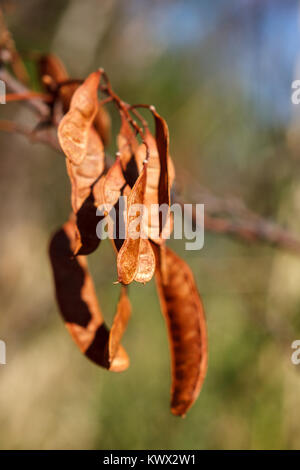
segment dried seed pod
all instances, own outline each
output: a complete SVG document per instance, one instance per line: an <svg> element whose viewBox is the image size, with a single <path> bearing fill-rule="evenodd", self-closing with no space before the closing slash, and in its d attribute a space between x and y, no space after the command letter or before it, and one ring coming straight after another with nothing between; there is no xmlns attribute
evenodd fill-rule
<svg viewBox="0 0 300 470"><path fill-rule="evenodd" d="M51 78L55 84L66 81L69 77L65 67L61 60L54 54L47 54L41 56L39 60L39 64L40 73L42 77L47 76Z"/></svg>
<svg viewBox="0 0 300 470"><path fill-rule="evenodd" d="M155 137L157 149L159 157L160 167L160 172L158 188L158 198L160 207L164 204L168 205L170 208L170 192L171 182L170 176L173 177L172 172L174 171L169 154L169 130L166 121L158 114L153 106L149 107L152 112L155 120ZM162 213L159 213L159 234L161 239L166 239L172 230L172 225L170 219L170 213L164 219ZM171 175L168 175L170 171Z"/></svg>
<svg viewBox="0 0 300 470"><path fill-rule="evenodd" d="M109 338L109 332L104 323L103 317L97 300L93 282L88 270L86 260L84 256L73 257L74 246L76 242L75 230L76 228L74 220L70 220L54 235L51 241L49 249L50 258L52 266L58 304L62 315L68 329L75 342L81 351L91 360L97 364L112 371L119 372L125 370L129 365L129 359L125 351L122 346L115 346L114 357L109 360L108 350Z"/></svg>
<svg viewBox="0 0 300 470"><path fill-rule="evenodd" d="M71 184L71 201L73 210L76 215L76 221L78 230L77 244L75 254L91 254L98 246L101 240L97 237L96 228L99 218L96 214L96 207L104 202L100 196L101 192L98 191L97 201L93 187L102 175L105 163L105 158L103 145L99 136L95 130L90 128L86 156L80 165L75 165L67 159L66 161L67 169Z"/></svg>
<svg viewBox="0 0 300 470"><path fill-rule="evenodd" d="M155 162L151 163L155 169L160 169L160 165L158 152L155 139L147 127L145 133L145 139L148 145L150 155L149 158L149 162L150 164L150 159L155 160ZM143 163L146 158L146 149L144 144L140 144L137 149L135 155L138 170L139 174L143 166ZM175 169L173 161L170 155L168 155L168 159L167 166L168 164L169 184L170 188L172 187L175 177ZM153 187L155 182L157 179L159 182L159 177L155 174L153 178L153 182L150 183ZM156 161L158 159L158 164Z"/></svg>
<svg viewBox="0 0 300 470"><path fill-rule="evenodd" d="M110 144L111 136L111 119L109 114L103 105L99 105L99 108L94 120L94 126L101 138L105 147Z"/></svg>
<svg viewBox="0 0 300 470"><path fill-rule="evenodd" d="M166 244L163 244L155 246L155 253L159 260L159 273L161 278L161 282L165 285L168 284L168 274L167 261L167 257L166 253L167 249Z"/></svg>
<svg viewBox="0 0 300 470"><path fill-rule="evenodd" d="M96 131L91 127L89 134L86 156L80 165L75 165L68 160L66 160L67 170L70 178L72 190L71 199L72 207L75 214L79 211L83 204L90 194L92 186L102 174L105 166L105 156L102 142Z"/></svg>
<svg viewBox="0 0 300 470"><path fill-rule="evenodd" d="M103 187L103 198L105 206L114 206L117 202L121 194L122 188L124 188L126 184L126 181L124 177L121 164L120 155L118 155L113 165L111 166L106 175Z"/></svg>
<svg viewBox="0 0 300 470"><path fill-rule="evenodd" d="M73 82L69 80L69 77L64 65L56 55L52 54L48 54L40 57L39 62L40 76L41 74L42 82L50 93L54 93L55 99L52 110L53 119L61 120L60 116L56 117L55 113L60 112L67 113L70 107L71 100L74 93L79 86L79 83Z"/></svg>
<svg viewBox="0 0 300 470"><path fill-rule="evenodd" d="M89 142L89 138L94 119L98 110L98 99L97 92L101 75L101 71L99 70L89 75L82 85L76 90L72 98L69 111L65 115L61 121L58 128L58 136L60 144L67 158L75 165L80 165L87 153Z"/></svg>
<svg viewBox="0 0 300 470"><path fill-rule="evenodd" d="M124 196L129 197L131 189L127 184L123 172L121 162L121 156L118 152L116 159L114 163L110 168L104 178L104 182L102 188L102 197L104 208L109 212L112 206L114 206L115 213L116 217L114 221L113 221L115 225L114 229L114 233L116 233L116 237L111 240L113 247L117 253L121 248L124 241L124 238L120 236L120 220L121 216L124 224L124 215L121 215L120 210L119 199L121 195Z"/></svg>
<svg viewBox="0 0 300 470"><path fill-rule="evenodd" d="M138 237L137 237L131 233L132 224L138 215L132 213L132 207L135 205L142 205L144 201L147 173L147 168L145 164L141 173L131 191L128 199L127 208L127 215L126 238L118 254L117 261L118 279L120 283L127 284L131 283L137 274L139 263L139 257L141 238L142 222L139 227L140 233Z"/></svg>
<svg viewBox="0 0 300 470"><path fill-rule="evenodd" d="M143 239L143 237L140 241L139 255L137 272L134 278L135 282L139 282L144 284L150 281L154 275L156 262L155 261L155 256L151 244L148 239Z"/></svg>
<svg viewBox="0 0 300 470"><path fill-rule="evenodd" d="M161 165L156 140L148 129L145 130L145 141L148 147L149 154L147 170L147 181L145 195L145 206L147 209L148 220L145 216L144 223L145 221L144 229L150 239L161 245L166 238L168 238L173 228L172 218L170 216L170 209L169 211L170 202L168 198L164 199L166 193L161 193L159 188L161 177ZM146 149L145 145L141 144L136 153L136 157L139 169L146 158ZM168 172L170 172L170 168L173 168L170 157L168 157ZM163 217L161 212L164 208L165 205L165 212Z"/></svg>
<svg viewBox="0 0 300 470"><path fill-rule="evenodd" d="M134 280L144 284L151 280L154 274L155 270L155 256L151 245L148 239L141 238L140 242L139 249L137 264L137 271L135 275ZM116 227L115 232L118 236L114 239L111 239L114 248L117 254L120 250L125 240L119 237L119 216L120 218L119 209L120 211L119 204L115 204L116 222ZM125 193L123 192L121 193L125 196L129 187L127 184L124 189ZM130 195L130 188L129 193Z"/></svg>
<svg viewBox="0 0 300 470"><path fill-rule="evenodd" d="M169 186L171 190L173 183L175 179L175 169L173 161L170 155L168 157L168 166L169 182Z"/></svg>
<svg viewBox="0 0 300 470"><path fill-rule="evenodd" d="M74 81L71 80L64 65L57 55L51 54L41 55L38 63L41 77L45 85L50 92L57 89L59 99L63 106L64 114L69 110L71 100L74 93L80 85ZM111 130L111 118L104 106L100 106L94 120L94 126L101 138L105 146L109 145Z"/></svg>
<svg viewBox="0 0 300 470"><path fill-rule="evenodd" d="M118 352L120 343L127 326L131 313L131 305L127 295L127 288L122 285L120 298L117 307L117 311L113 321L109 336L108 349L108 358L109 364L113 364L115 358Z"/></svg>
<svg viewBox="0 0 300 470"><path fill-rule="evenodd" d="M158 114L153 106L151 106L150 109L151 110L155 120L155 137L157 149L159 157L160 167L160 173L158 189L159 197L160 204L166 203L166 204L170 205L170 188L168 167L169 147L169 132L167 124L165 120Z"/></svg>
<svg viewBox="0 0 300 470"><path fill-rule="evenodd" d="M115 238L110 238L110 240L117 256L125 240L124 229L125 228L127 215L126 210L126 204L124 204L124 198L122 203L120 198L114 206L115 214L115 222L114 220L115 225L113 229L115 234ZM131 191L130 187L127 184L123 189L121 195L128 199Z"/></svg>
<svg viewBox="0 0 300 470"><path fill-rule="evenodd" d="M107 209L112 206L116 206L115 209L119 216L119 207L117 207L117 203L121 195L128 197L133 186L138 177L137 167L136 167L134 151L138 145L135 135L124 113L120 111L121 121L121 126L120 131L117 137L118 152L114 163L108 171L106 175L103 187L103 196L104 204ZM119 240L115 239L113 245L118 252L124 240Z"/></svg>
<svg viewBox="0 0 300 470"><path fill-rule="evenodd" d="M121 126L120 131L117 137L117 142L120 158L121 164L125 179L127 183L130 187L133 187L137 179L139 174L135 157L136 152L138 148L139 144L136 138L136 136L124 113L121 113Z"/></svg>
<svg viewBox="0 0 300 470"><path fill-rule="evenodd" d="M158 265L156 276L157 286L162 310L166 320L168 330L172 361L171 411L174 415L184 416L188 410L193 404L198 396L206 374L207 366L207 337L205 316L201 299L198 293L193 275L190 269L184 261L167 247L165 253L165 268L167 272L167 283L163 282L160 266Z"/></svg>

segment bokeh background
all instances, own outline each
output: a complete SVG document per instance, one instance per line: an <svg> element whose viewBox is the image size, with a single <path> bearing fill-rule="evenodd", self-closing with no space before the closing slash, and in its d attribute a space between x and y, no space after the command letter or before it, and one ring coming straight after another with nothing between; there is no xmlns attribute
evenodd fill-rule
<svg viewBox="0 0 300 470"><path fill-rule="evenodd" d="M291 363L291 343L300 337L300 257L259 243L249 245L222 235L206 233L204 248L200 252L184 251L184 241L169 242L192 267L205 304L209 337L209 366L207 378L198 400L185 419L174 418L169 411L170 368L166 329L159 307L153 281L145 287L136 285L129 288L134 312L123 342L131 357L130 369L119 375L98 368L81 355L67 333L56 306L47 251L50 234L67 219L70 209L70 190L63 157L41 144L31 144L22 136L0 133L0 199L1 233L0 338L7 342L7 365L0 367L0 449L294 449L300 447L300 367ZM291 101L291 82L300 77L300 34L299 30L300 6L298 0L156 0L0 1L6 8L6 19L35 84L34 56L36 52L54 52L60 56L72 76L83 77L100 65L105 68L117 92L128 102L153 104L169 123L172 154L183 194L189 202L200 202L193 190L196 183L222 197L242 198L251 209L299 234L300 187L299 164L299 110ZM114 254L107 241L89 259L104 316L111 323L118 294ZM19 104L0 106L0 117L34 125L35 119L29 109Z"/></svg>

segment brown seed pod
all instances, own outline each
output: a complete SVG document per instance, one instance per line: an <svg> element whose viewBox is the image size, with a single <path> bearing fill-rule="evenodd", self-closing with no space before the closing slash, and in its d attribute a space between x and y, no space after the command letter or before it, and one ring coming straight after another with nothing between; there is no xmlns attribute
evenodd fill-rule
<svg viewBox="0 0 300 470"><path fill-rule="evenodd" d="M150 107L151 110L154 116L155 120L155 136L158 154L159 154L160 168L160 174L158 191L160 204L165 203L170 204L170 188L168 167L169 147L169 132L168 127L166 122L156 111L154 107Z"/></svg>
<svg viewBox="0 0 300 470"><path fill-rule="evenodd" d="M121 288L121 293L117 308L116 314L114 318L112 327L110 331L109 337L108 348L108 358L109 364L113 364L116 356L118 353L120 343L127 326L131 313L131 305L127 295L127 289L124 285Z"/></svg>
<svg viewBox="0 0 300 470"><path fill-rule="evenodd" d="M95 197L96 191L100 184L99 179L103 173L105 162L104 148L101 140L94 128L90 128L86 156L80 165L75 165L67 159L66 161L67 169L71 184L71 201L73 210L76 215L77 231L77 239L76 254L91 254L98 246L101 240L97 237L96 230L96 226L100 219L96 214L96 207L102 204L103 200L101 191L99 191ZM94 191L94 185L96 186Z"/></svg>
<svg viewBox="0 0 300 470"><path fill-rule="evenodd" d="M103 105L99 105L99 108L94 120L94 126L101 138L105 147L110 144L111 136L111 119L109 114Z"/></svg>
<svg viewBox="0 0 300 470"><path fill-rule="evenodd" d="M77 213L82 206L84 202L88 197L90 195L92 186L102 174L105 166L105 157L103 145L101 139L93 128L91 128L89 134L87 146L87 150L85 158L80 165L75 165L68 160L66 160L67 170L70 178L72 190L71 199L72 206L74 213Z"/></svg>
<svg viewBox="0 0 300 470"><path fill-rule="evenodd" d="M105 73L106 86L100 89L109 95L107 100L116 103L121 116L121 128L117 139L118 151L116 160L104 177L104 148L101 136L101 117L99 113L97 92L102 71L92 73L76 91L71 101L70 109L59 125L59 137L62 147L68 158L67 165L72 187L72 205L76 218L68 223L54 236L50 248L58 301L69 331L82 351L100 365L112 370L124 370L128 365L129 360L120 343L131 313L131 309L125 287L134 280L141 283L149 282L156 268L156 280L162 309L167 323L172 360L171 410L176 415L183 416L196 400L205 377L207 365L207 339L205 317L202 304L192 272L184 261L165 246L164 240L172 230L172 225L168 226L170 218L170 189L175 173L169 153L169 133L167 123L152 106L136 105L150 109L155 120L155 138L151 133L143 116L121 100L113 91ZM105 327L84 257L72 258L72 252L80 255L90 253L100 244L96 234L96 226L99 221L94 208L102 204L108 213L113 206L117 214L123 214L120 195L127 195L126 222L126 237L117 233L112 241L117 254L118 281L123 284L111 332ZM164 204L167 212L164 219L159 209ZM142 127L132 120L130 113L134 113ZM150 213L151 219L146 219L144 208ZM153 205L157 206L156 213L151 211ZM139 145L138 134L143 143Z"/></svg>
<svg viewBox="0 0 300 470"><path fill-rule="evenodd" d="M69 109L71 100L73 95L75 91L79 85L78 83L72 83L68 82L69 78L67 71L63 63L56 55L52 54L47 54L41 56L38 63L42 80L47 89L50 93L54 91L58 93L58 98L62 104L63 112L66 113Z"/></svg>
<svg viewBox="0 0 300 470"><path fill-rule="evenodd" d="M158 165L157 162L153 163L154 167L160 169L160 165L158 152L155 138L150 131L148 127L145 130L145 139L147 142L149 148L150 154L149 160L151 158L157 160L158 158ZM137 148L135 155L138 169L139 173L141 171L143 164L144 159L145 161L146 155L146 149L144 144L140 144ZM170 188L171 188L175 178L175 169L173 161L170 155L168 155L167 164L168 168L169 184ZM157 177L155 174L155 181Z"/></svg>
<svg viewBox="0 0 300 470"><path fill-rule="evenodd" d="M129 359L123 347L118 345L118 339L121 339L122 334L113 333L114 357L109 357L108 351L110 338L109 331L105 325L100 307L98 303L92 279L88 271L86 260L84 256L73 257L74 246L76 241L74 220L70 220L54 235L50 243L49 252L53 271L57 301L67 328L78 347L90 360L103 367L116 372L124 371L129 365ZM119 317L124 317L123 308ZM114 330L119 330L119 326L115 326Z"/></svg>
<svg viewBox="0 0 300 470"><path fill-rule="evenodd" d="M39 59L38 65L39 65L40 74L42 77L47 76L51 78L55 84L66 81L69 77L66 69L59 57L54 54L48 54L42 55Z"/></svg>
<svg viewBox="0 0 300 470"><path fill-rule="evenodd" d="M207 368L207 337L205 316L201 299L198 293L193 275L187 264L178 256L167 247L165 253L165 268L167 272L167 283L163 282L159 261L156 273L156 281L162 310L166 320L168 331L172 362L171 412L183 417L197 399L205 377Z"/></svg>
<svg viewBox="0 0 300 470"><path fill-rule="evenodd" d="M155 257L150 241L142 238L140 242L138 265L137 273L134 278L135 282L139 282L144 284L150 281L154 275L156 262L155 261Z"/></svg>
<svg viewBox="0 0 300 470"><path fill-rule="evenodd" d="M94 119L98 110L98 98L97 93L101 75L101 71L99 70L89 75L82 85L76 90L72 98L69 111L65 115L61 121L58 128L58 139L63 150L68 159L75 165L80 165L87 153L89 142L90 131L92 127Z"/></svg>
<svg viewBox="0 0 300 470"><path fill-rule="evenodd" d="M117 137L117 141L118 149L120 156L120 160L125 179L127 183L130 187L133 187L136 180L137 180L139 173L135 156L137 150L139 145L134 131L129 123L127 118L124 113L121 112L121 126L120 131ZM142 164L141 166L140 172L142 169Z"/></svg>
<svg viewBox="0 0 300 470"><path fill-rule="evenodd" d="M144 202L147 210L147 217L144 218L144 229L149 238L159 244L163 243L164 240L169 237L173 227L172 220L169 209L169 201L160 198L159 186L161 169L160 160L157 148L156 140L148 129L146 129L145 136L145 141L148 147L149 155L147 169L147 179ZM136 157L139 169L141 168L146 158L146 148L144 144L142 144L137 148ZM165 214L166 220L160 221L160 215L159 208L163 203L165 206ZM170 167L168 166L168 172Z"/></svg>
<svg viewBox="0 0 300 470"><path fill-rule="evenodd" d="M118 154L115 161L106 174L104 183L103 188L103 195L104 205L108 207L110 206L114 206L117 202L121 194L122 188L124 188L126 184L126 181L123 174L120 157Z"/></svg>
<svg viewBox="0 0 300 470"><path fill-rule="evenodd" d="M139 205L143 205L146 184L147 172L146 164L131 191L128 199L127 208L127 217L126 238L118 254L117 259L118 280L125 285L131 283L137 274L139 263L139 256L141 240L141 233L137 238L131 237L131 230L132 224L138 215L131 213L132 206L139 204ZM142 223L138 229L142 230Z"/></svg>

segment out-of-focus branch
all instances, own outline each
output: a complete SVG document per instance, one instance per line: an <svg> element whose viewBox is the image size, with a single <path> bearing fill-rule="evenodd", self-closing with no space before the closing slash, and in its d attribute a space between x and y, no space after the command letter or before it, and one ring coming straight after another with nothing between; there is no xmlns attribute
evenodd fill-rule
<svg viewBox="0 0 300 470"><path fill-rule="evenodd" d="M24 136L29 139L33 143L40 143L45 144L51 147L56 151L60 151L59 143L55 134L50 131L54 129L43 130L39 131L38 129L31 130L24 126L15 122L6 120L0 120L0 131L19 134Z"/></svg>
<svg viewBox="0 0 300 470"><path fill-rule="evenodd" d="M193 197L199 203L204 203L205 207L205 230L216 233L233 237L248 243L261 242L283 249L293 252L300 255L300 239L279 225L262 217L258 214L248 209L242 200L235 198L223 198L217 196L207 189L202 188L195 180L192 184L192 191ZM61 151L56 136L49 130L43 130L43 125L32 131L22 125L9 121L0 121L0 130L14 133L18 133L28 138L32 142L39 142L49 146L56 150ZM28 93L31 91L16 79L6 70L2 68L0 71L0 79L4 80L9 90L14 93ZM22 102L31 107L42 123L50 117L50 109L48 105L37 98ZM184 205L186 201L184 201L178 189L174 190L174 202ZM192 211L191 216L195 223L195 217ZM190 179L188 174L185 175Z"/></svg>
<svg viewBox="0 0 300 470"><path fill-rule="evenodd" d="M226 211L223 211L223 216L213 215L209 204L205 204L201 199L198 203L204 203L205 207L204 229L208 231L233 237L247 243L252 243L263 242L269 245L283 249L300 255L300 239L288 230L278 224L250 211L248 217L241 216L238 210L236 214L232 206L227 214ZM180 196L175 196L175 201L183 207L185 203ZM190 210L190 215L195 225L197 223L194 211ZM224 199L220 198L220 206L224 204ZM212 197L215 201L217 197L212 193Z"/></svg>
<svg viewBox="0 0 300 470"><path fill-rule="evenodd" d="M51 115L49 106L41 100L36 97L33 97L22 102L33 111L39 120L39 123L36 129L31 130L23 125L9 121L0 121L0 130L7 132L16 133L23 135L29 139L34 143L39 142L48 145L56 150L60 150L60 149L56 135L52 133L50 128L44 130L44 123L47 123L50 119L50 115ZM0 79L5 82L7 90L21 96L29 95L32 91L14 77L4 68L4 67L0 67Z"/></svg>
<svg viewBox="0 0 300 470"><path fill-rule="evenodd" d="M289 251L294 252L300 255L300 240L288 230L275 223L255 214L255 217L246 220L241 218L235 220L231 220L224 218L216 217L212 217L208 214L205 215L205 229L216 233L230 235L243 240L246 242L263 242L279 248L283 248Z"/></svg>
<svg viewBox="0 0 300 470"><path fill-rule="evenodd" d="M3 13L0 7L0 60L5 63L10 63L13 71L16 77L23 83L28 84L28 75L26 69L20 56L15 46L15 43L11 34L7 27L5 22Z"/></svg>
<svg viewBox="0 0 300 470"><path fill-rule="evenodd" d="M0 67L0 79L4 81L6 85L7 90L13 93L21 94L21 95L30 93L30 90L18 80L11 75L4 67ZM48 106L41 100L36 99L32 99L25 102L39 117L44 119L48 119L50 115L50 110Z"/></svg>

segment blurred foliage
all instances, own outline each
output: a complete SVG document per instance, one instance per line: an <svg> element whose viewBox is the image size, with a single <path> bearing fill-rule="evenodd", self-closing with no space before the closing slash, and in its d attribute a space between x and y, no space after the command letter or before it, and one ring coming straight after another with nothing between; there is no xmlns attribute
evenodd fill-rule
<svg viewBox="0 0 300 470"><path fill-rule="evenodd" d="M130 287L134 313L123 343L131 356L131 368L118 376L97 368L80 355L60 320L55 302L47 252L49 235L67 219L70 210L69 189L63 158L41 145L33 145L20 136L1 135L0 179L2 244L0 297L1 301L0 338L7 342L7 365L0 368L0 448L27 449L33 448L168 449L274 449L299 447L300 427L298 418L300 381L299 369L291 363L291 343L300 336L300 262L294 255L284 254L266 246L246 244L213 234L206 234L204 250L186 253L182 240L169 242L192 265L207 313L210 352L208 375L198 401L184 420L172 416L169 411L170 370L166 332L153 285ZM297 22L298 2L293 0L194 1L98 0L80 1L13 0L5 2L7 20L26 62L34 87L38 87L33 59L37 52L55 52L64 60L72 76L83 77L98 66L104 67L119 95L129 102L154 104L170 125L171 149L183 192L189 201L196 202L191 181L179 174L182 167L197 181L220 195L232 195L244 199L252 209L299 232L300 189L298 147L286 137L294 117L291 112L290 89L295 72L299 34ZM109 322L112 318L118 293L112 259L114 255L108 242L104 242L90 260L101 305ZM35 124L31 112L18 104L10 104L0 108L1 117ZM115 114L114 133L119 125Z"/></svg>

